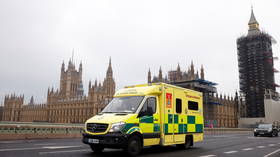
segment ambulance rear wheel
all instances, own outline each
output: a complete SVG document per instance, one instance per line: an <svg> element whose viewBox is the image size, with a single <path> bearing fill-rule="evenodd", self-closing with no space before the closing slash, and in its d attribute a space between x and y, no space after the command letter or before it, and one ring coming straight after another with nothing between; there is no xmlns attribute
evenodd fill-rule
<svg viewBox="0 0 280 157"><path fill-rule="evenodd" d="M137 156L140 152L142 148L142 146L140 138L137 136L133 136L129 138L128 143L126 150L126 152L129 154L127 155L133 156Z"/></svg>
<svg viewBox="0 0 280 157"><path fill-rule="evenodd" d="M192 140L191 136L186 136L185 141L185 143L183 144L179 144L175 145L178 147L176 148L182 149L186 149L190 148L192 144Z"/></svg>

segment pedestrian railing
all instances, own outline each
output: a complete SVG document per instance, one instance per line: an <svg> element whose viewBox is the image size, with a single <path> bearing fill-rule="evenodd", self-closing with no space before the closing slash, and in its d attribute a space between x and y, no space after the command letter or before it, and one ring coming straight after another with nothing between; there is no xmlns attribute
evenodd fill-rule
<svg viewBox="0 0 280 157"><path fill-rule="evenodd" d="M79 127L39 127L19 126L21 127L13 126L0 126L0 134L80 134L83 132L83 128Z"/></svg>

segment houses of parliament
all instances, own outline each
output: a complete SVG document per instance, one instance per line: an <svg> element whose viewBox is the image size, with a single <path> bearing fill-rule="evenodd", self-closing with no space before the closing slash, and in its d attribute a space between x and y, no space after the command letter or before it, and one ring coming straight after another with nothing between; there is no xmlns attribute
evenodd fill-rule
<svg viewBox="0 0 280 157"><path fill-rule="evenodd" d="M24 95L17 96L14 94L5 96L3 111L2 116L2 121L33 122L67 123L84 123L87 119L100 112L109 102L112 98L115 92L115 84L112 67L110 58L106 76L103 82L89 82L87 97L85 94L82 79L83 68L81 63L77 70L73 61L74 60L69 60L66 70L65 64L62 62L60 77L60 85L59 89L48 89L47 96L47 100L46 104L35 104L33 96L28 104L24 104ZM240 101L237 95L235 97L222 95L217 95L215 84L212 84L205 80L203 65L201 67L200 72L195 70L193 63L191 65L187 70L181 70L179 63L176 70L170 71L164 78L161 67L157 76L152 77L150 69L148 72L148 83L163 82L180 86L178 83L187 82L189 86L185 87L203 92L204 102L204 108L205 126L213 125L215 127L237 127ZM208 86L215 90L208 92L204 89ZM203 89L199 87L203 85Z"/></svg>
<svg viewBox="0 0 280 157"><path fill-rule="evenodd" d="M28 104L24 104L24 96L22 95L18 96L14 94L5 96L3 111L2 116L2 121L32 122L39 122L62 123L83 123L89 118L101 111L112 98L115 92L115 82L113 76L113 72L111 63L111 59L110 59L106 75L102 83L96 80L92 83L90 80L88 87L88 92L87 97L84 93L84 89L82 81L82 77L83 69L81 62L78 69L76 69L73 59L70 59L66 69L64 61L61 67L60 81L60 85L59 89L48 89L47 96L47 100L46 104L34 104L34 100L33 96Z"/></svg>

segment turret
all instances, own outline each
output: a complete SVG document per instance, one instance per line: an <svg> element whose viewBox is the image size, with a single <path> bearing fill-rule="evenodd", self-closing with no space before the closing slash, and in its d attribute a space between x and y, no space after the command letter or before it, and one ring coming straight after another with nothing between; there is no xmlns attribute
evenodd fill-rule
<svg viewBox="0 0 280 157"><path fill-rule="evenodd" d="M191 61L191 71L190 71L192 76L194 76L194 68L193 61Z"/></svg>
<svg viewBox="0 0 280 157"><path fill-rule="evenodd" d="M96 88L97 86L97 79L95 79L94 87Z"/></svg>
<svg viewBox="0 0 280 157"><path fill-rule="evenodd" d="M179 62L177 66L177 71L178 73L181 72L180 66Z"/></svg>
<svg viewBox="0 0 280 157"><path fill-rule="evenodd" d="M34 105L34 97L32 96L30 100L29 105Z"/></svg>
<svg viewBox="0 0 280 157"><path fill-rule="evenodd" d="M89 87L88 87L90 90L91 86L91 79L89 82Z"/></svg>
<svg viewBox="0 0 280 157"><path fill-rule="evenodd" d="M162 82L163 81L162 70L160 66L158 78L159 80L157 81Z"/></svg>
<svg viewBox="0 0 280 157"><path fill-rule="evenodd" d="M148 76L148 83L151 83L152 82L151 77L151 72L149 67Z"/></svg>
<svg viewBox="0 0 280 157"><path fill-rule="evenodd" d="M65 65L64 60L61 67L61 72L64 72L65 70Z"/></svg>
<svg viewBox="0 0 280 157"><path fill-rule="evenodd" d="M79 72L82 73L82 62L80 62L79 68Z"/></svg>
<svg viewBox="0 0 280 157"><path fill-rule="evenodd" d="M203 81L205 79L204 76L204 69L202 64L201 66L200 77Z"/></svg>
<svg viewBox="0 0 280 157"><path fill-rule="evenodd" d="M111 58L110 56L109 63L109 64L106 75L107 78L112 78L113 76L113 72L111 62Z"/></svg>

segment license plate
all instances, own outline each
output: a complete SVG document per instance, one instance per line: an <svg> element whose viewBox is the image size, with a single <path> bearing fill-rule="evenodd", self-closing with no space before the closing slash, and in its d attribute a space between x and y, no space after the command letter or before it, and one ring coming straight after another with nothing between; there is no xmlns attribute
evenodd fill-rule
<svg viewBox="0 0 280 157"><path fill-rule="evenodd" d="M99 139L88 139L88 143L98 144L99 143Z"/></svg>
<svg viewBox="0 0 280 157"><path fill-rule="evenodd" d="M265 134L262 132L260 132L260 134Z"/></svg>

